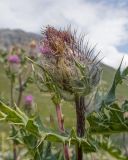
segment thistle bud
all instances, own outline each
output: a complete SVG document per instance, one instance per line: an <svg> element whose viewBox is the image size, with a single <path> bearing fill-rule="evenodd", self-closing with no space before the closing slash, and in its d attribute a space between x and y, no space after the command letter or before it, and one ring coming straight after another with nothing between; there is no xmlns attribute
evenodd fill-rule
<svg viewBox="0 0 128 160"><path fill-rule="evenodd" d="M33 102L33 96L32 95L28 95L26 96L25 97L25 105L31 106Z"/></svg>
<svg viewBox="0 0 128 160"><path fill-rule="evenodd" d="M9 55L8 57L9 67L11 72L13 73L17 73L19 71L20 65L20 59L18 55Z"/></svg>
<svg viewBox="0 0 128 160"><path fill-rule="evenodd" d="M36 44L35 40L32 40L30 44L30 48L36 48Z"/></svg>
<svg viewBox="0 0 128 160"><path fill-rule="evenodd" d="M28 53L30 58L33 59L35 59L37 56L37 50L36 43L33 39L33 41L31 41L30 46L29 53Z"/></svg>

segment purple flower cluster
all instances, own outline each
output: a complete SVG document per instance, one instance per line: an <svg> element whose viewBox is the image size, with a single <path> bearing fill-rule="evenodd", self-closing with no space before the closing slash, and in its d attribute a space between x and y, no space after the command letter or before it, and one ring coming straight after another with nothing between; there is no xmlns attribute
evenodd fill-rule
<svg viewBox="0 0 128 160"><path fill-rule="evenodd" d="M16 64L19 64L20 63L20 59L18 55L9 55L8 58L8 62Z"/></svg>

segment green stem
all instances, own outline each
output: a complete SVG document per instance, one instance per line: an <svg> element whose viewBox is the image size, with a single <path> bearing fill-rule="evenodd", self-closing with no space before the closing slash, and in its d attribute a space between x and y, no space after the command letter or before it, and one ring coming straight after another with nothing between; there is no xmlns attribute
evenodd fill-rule
<svg viewBox="0 0 128 160"><path fill-rule="evenodd" d="M19 107L21 102L23 90L22 82L21 75L19 75L19 93L17 103L18 108Z"/></svg>
<svg viewBox="0 0 128 160"><path fill-rule="evenodd" d="M80 96L76 95L75 97L76 111L76 122L77 136L81 138L85 136L85 112L86 108L85 104L85 100L84 96ZM82 147L81 145L77 145L76 148L77 160L83 160L83 154Z"/></svg>
<svg viewBox="0 0 128 160"><path fill-rule="evenodd" d="M11 103L11 107L14 107L14 98L13 91L14 85L14 81L13 77L11 77L11 81L10 94L11 94L10 97L11 95L10 99Z"/></svg>
<svg viewBox="0 0 128 160"><path fill-rule="evenodd" d="M10 99L11 103L11 107L14 108L14 96L13 92L14 86L14 78L12 74L11 81L10 94L11 94ZM13 139L13 159L16 160L17 160L17 156L16 145Z"/></svg>

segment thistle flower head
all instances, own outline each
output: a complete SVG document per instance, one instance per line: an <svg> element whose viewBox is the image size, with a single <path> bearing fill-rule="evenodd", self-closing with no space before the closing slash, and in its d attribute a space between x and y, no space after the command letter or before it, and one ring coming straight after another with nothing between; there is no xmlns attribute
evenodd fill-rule
<svg viewBox="0 0 128 160"><path fill-rule="evenodd" d="M27 105L31 106L33 102L33 96L31 95L27 95L26 97L25 95L24 102L25 100L25 105Z"/></svg>
<svg viewBox="0 0 128 160"><path fill-rule="evenodd" d="M84 44L84 36L79 36L79 38L77 37L76 32L72 32L70 27L66 30L56 29L53 27L48 26L44 29L42 33L43 37L41 43L41 47L43 51L42 60L42 64L45 70L50 73L54 82L58 84L59 88L60 88L65 91L67 91L74 94L75 93L82 94L86 95L90 93L92 90L98 83L100 79L100 74L101 70L99 66L99 61L97 60L98 54L97 56L94 52L94 48L90 49L88 43Z"/></svg>
<svg viewBox="0 0 128 160"><path fill-rule="evenodd" d="M8 58L8 62L9 62L13 64L19 64L20 63L20 59L18 55L9 55Z"/></svg>

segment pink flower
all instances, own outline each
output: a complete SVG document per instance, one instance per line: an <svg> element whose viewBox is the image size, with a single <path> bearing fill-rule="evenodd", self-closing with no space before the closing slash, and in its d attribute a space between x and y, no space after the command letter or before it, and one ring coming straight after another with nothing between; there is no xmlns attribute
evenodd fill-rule
<svg viewBox="0 0 128 160"><path fill-rule="evenodd" d="M26 96L25 97L25 105L32 105L33 101L33 96L32 95L28 95Z"/></svg>
<svg viewBox="0 0 128 160"><path fill-rule="evenodd" d="M16 64L19 64L20 63L20 59L18 55L9 55L8 58L8 62Z"/></svg>

